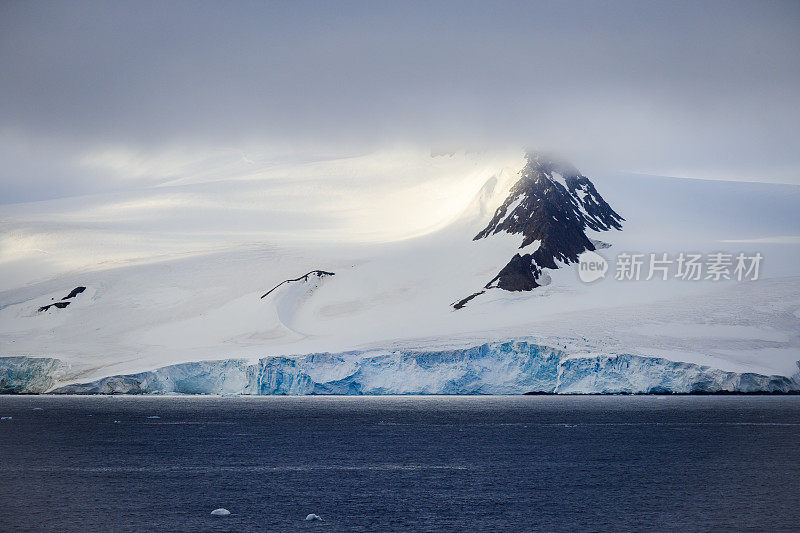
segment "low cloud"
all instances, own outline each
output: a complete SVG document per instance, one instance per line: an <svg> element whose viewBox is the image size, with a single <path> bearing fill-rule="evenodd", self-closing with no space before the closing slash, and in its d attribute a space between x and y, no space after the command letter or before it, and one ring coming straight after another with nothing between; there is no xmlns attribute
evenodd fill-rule
<svg viewBox="0 0 800 533"><path fill-rule="evenodd" d="M579 166L648 173L800 183L800 107L796 101L800 88L800 5L794 2L747 3L683 2L648 4L637 2L589 3L323 3L5 3L0 9L0 151L3 157L1 203L96 192L171 179L215 165L215 154L246 154L253 146L273 154L360 153L392 144L483 147L536 146L566 152Z"/></svg>

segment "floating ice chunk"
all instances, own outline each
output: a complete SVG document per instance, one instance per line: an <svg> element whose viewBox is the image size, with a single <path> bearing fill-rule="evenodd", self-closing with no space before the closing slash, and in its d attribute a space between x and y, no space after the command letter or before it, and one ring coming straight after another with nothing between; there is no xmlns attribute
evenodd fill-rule
<svg viewBox="0 0 800 533"><path fill-rule="evenodd" d="M114 424L118 424L121 422L118 420L114 420L113 422Z"/></svg>
<svg viewBox="0 0 800 533"><path fill-rule="evenodd" d="M36 407L32 409L38 411L40 411L44 409L40 407Z"/></svg>
<svg viewBox="0 0 800 533"><path fill-rule="evenodd" d="M11 420L14 418L11 416L2 416L4 417L0 417L0 420Z"/></svg>
<svg viewBox="0 0 800 533"><path fill-rule="evenodd" d="M160 416L152 415L154 416L149 416L146 418L151 419L160 419Z"/></svg>
<svg viewBox="0 0 800 533"><path fill-rule="evenodd" d="M230 511L224 508L216 508L218 509L214 509L211 513L212 516L227 516L231 514Z"/></svg>
<svg viewBox="0 0 800 533"><path fill-rule="evenodd" d="M322 519L321 517L317 515L312 513L313 514L308 514L305 519L307 521L321 521Z"/></svg>

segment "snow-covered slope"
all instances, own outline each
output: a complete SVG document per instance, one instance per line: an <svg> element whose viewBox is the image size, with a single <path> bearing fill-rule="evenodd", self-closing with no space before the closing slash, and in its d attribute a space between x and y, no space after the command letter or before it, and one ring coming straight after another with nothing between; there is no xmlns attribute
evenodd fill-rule
<svg viewBox="0 0 800 533"><path fill-rule="evenodd" d="M800 352L800 216L800 187L616 175L591 175L592 191L560 171L571 197L593 201L579 204L587 239L612 244L596 251L612 263L618 252L663 253L728 251L764 254L761 280L748 282L616 281L610 276L591 284L580 283L575 266L558 259L557 269L547 270L551 282L528 292L490 291L456 311L451 305L485 285L520 251L526 233L501 231L473 241L505 204L508 211L516 199L509 196L525 165L522 154L458 154L443 156L405 152L291 165L225 180L169 184L121 196L91 197L0 207L0 355L57 358L53 386L137 373L187 362L237 360L246 368L271 357L324 352L369 354L382 349L390 361L393 352L456 350L512 340L559 350L561 366L573 359L605 361L620 355L662 358L667 361L691 363L738 374L793 376ZM604 231L590 205L602 203L625 219L624 231ZM332 276L284 284L263 298L271 288L315 270L336 273ZM381 187L381 175L410 175L392 192ZM87 287L64 308L38 309L63 299L76 287ZM343 363L341 380L357 371ZM520 388L490 388L485 390L524 391ZM208 363L210 380L218 363ZM328 374L313 382L329 383Z"/></svg>

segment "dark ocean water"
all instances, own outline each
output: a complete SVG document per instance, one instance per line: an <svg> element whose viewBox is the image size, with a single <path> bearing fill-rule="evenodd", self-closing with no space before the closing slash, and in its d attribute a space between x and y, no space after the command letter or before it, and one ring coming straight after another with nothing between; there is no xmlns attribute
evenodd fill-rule
<svg viewBox="0 0 800 533"><path fill-rule="evenodd" d="M800 397L283 397L247 398L163 397L0 397L0 423L0 531L473 531L800 531ZM219 506L231 510L229 517L213 517L209 513ZM308 513L320 514L324 522L304 522Z"/></svg>

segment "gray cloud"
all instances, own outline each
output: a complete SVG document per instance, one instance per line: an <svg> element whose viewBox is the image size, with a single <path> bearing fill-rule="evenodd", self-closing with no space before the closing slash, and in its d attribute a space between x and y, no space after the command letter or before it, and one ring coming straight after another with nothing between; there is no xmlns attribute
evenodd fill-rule
<svg viewBox="0 0 800 533"><path fill-rule="evenodd" d="M0 174L6 190L0 200L27 199L102 189L103 178L82 172L72 156L112 144L146 152L173 147L280 143L363 148L387 142L408 141L426 144L538 145L572 154L577 161L634 171L722 176L800 182L800 103L800 4L793 2L530 2L526 3L430 2L185 2L131 3L5 2L0 8L0 149L6 162ZM19 144L37 148L18 151Z"/></svg>

